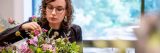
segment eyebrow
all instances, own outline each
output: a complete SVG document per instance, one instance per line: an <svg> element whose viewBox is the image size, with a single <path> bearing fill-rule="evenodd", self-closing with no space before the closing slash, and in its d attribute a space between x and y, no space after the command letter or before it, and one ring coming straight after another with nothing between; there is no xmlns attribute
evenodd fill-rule
<svg viewBox="0 0 160 53"><path fill-rule="evenodd" d="M51 5L52 4L47 4L48 7L48 5L54 7L56 6ZM56 7L59 7L66 8L62 6L57 6Z"/></svg>

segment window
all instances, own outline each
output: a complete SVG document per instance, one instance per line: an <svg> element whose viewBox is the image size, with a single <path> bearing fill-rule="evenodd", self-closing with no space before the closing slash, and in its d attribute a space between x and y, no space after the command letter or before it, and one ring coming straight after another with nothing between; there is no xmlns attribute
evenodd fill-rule
<svg viewBox="0 0 160 53"><path fill-rule="evenodd" d="M141 10L141 0L72 0L72 2L74 9L74 19L73 23L81 26L83 31L82 30L83 36L83 40L112 40L117 39L132 40L136 40L136 38L134 34L133 33L133 28L137 27L137 23L139 22L139 18ZM41 3L41 0L33 0L33 15L39 16L40 14L39 7Z"/></svg>

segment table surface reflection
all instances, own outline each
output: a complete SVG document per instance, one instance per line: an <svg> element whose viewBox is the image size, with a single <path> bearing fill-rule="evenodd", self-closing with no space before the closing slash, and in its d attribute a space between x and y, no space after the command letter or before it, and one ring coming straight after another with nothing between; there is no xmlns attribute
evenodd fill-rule
<svg viewBox="0 0 160 53"><path fill-rule="evenodd" d="M118 51L120 50L117 48L102 48L90 47L84 47L83 49L83 53L120 53ZM125 51L125 53L135 53L135 48L126 48Z"/></svg>

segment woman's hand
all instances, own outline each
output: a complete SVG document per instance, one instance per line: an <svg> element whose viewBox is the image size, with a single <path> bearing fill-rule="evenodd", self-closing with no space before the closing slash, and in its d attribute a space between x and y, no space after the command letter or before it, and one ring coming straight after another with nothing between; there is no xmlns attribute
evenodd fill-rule
<svg viewBox="0 0 160 53"><path fill-rule="evenodd" d="M31 31L36 30L42 31L41 30L41 29L40 25L36 22L28 22L30 23L26 23L21 26L22 29Z"/></svg>

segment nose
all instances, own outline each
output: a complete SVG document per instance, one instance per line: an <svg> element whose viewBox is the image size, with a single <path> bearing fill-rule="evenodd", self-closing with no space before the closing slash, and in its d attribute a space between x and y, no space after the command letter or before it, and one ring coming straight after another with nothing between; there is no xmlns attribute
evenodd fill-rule
<svg viewBox="0 0 160 53"><path fill-rule="evenodd" d="M55 9L53 9L51 14L54 15L56 15L56 13Z"/></svg>

